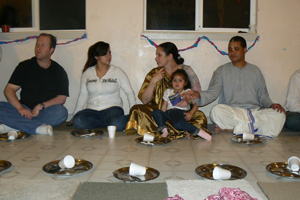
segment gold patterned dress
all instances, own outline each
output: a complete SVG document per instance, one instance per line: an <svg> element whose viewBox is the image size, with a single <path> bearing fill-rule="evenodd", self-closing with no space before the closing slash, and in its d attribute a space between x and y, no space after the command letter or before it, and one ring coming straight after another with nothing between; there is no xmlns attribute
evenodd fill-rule
<svg viewBox="0 0 300 200"><path fill-rule="evenodd" d="M144 135L145 133L149 133L153 135L161 135L157 130L157 125L152 117L152 113L154 109L160 109L162 105L164 91L168 88L172 88L171 76L166 73L165 78L158 82L155 87L154 92L153 98L151 102L147 104L142 104L134 105L130 110L129 120L126 127L125 131L127 135L138 133L140 135ZM194 125L198 128L203 129L207 132L210 132L206 129L207 127L207 119L205 115L202 111L197 110L194 114L189 122ZM200 91L201 89L200 83L197 76L191 67L186 65L181 65L182 69L184 69L188 75L192 86L191 90ZM152 77L163 67L156 67L151 70L146 76L138 95L138 96L141 101L141 96L142 94L148 86ZM180 131L174 128L171 123L167 120L167 126L169 133L168 137L171 139L176 139L181 138L186 136L185 131Z"/></svg>

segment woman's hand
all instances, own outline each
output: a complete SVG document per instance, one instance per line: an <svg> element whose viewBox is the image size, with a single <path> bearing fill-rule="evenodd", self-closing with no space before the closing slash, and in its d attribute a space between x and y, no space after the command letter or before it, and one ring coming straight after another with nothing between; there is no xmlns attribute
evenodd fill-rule
<svg viewBox="0 0 300 200"><path fill-rule="evenodd" d="M151 81L154 85L155 84L161 80L165 77L165 73L166 73L164 68L161 69L155 73L156 74L152 77Z"/></svg>
<svg viewBox="0 0 300 200"><path fill-rule="evenodd" d="M161 69L155 73L146 89L145 89L141 95L141 101L145 104L147 104L152 101L153 97L153 94L157 83L165 77L165 71L163 67L162 69Z"/></svg>

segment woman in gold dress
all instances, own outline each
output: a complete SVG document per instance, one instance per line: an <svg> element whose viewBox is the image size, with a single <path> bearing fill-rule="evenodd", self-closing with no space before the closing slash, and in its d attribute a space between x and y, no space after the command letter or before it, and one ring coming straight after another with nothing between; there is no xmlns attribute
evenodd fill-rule
<svg viewBox="0 0 300 200"><path fill-rule="evenodd" d="M130 114L128 123L125 130L127 135L137 133L141 135L148 133L155 135L161 135L157 131L157 125L152 117L152 113L155 108L160 109L163 101L162 99L164 91L168 88L172 88L171 79L172 74L178 69L184 69L188 75L192 85L191 89L195 91L200 91L201 89L200 83L197 76L191 67L183 64L184 60L179 54L176 45L170 42L166 42L159 45L156 50L156 55L155 60L157 63L158 67L152 69L146 76L138 95L138 98L144 103L137 105L133 106L130 110ZM192 118L189 122L199 128L209 133L206 128L207 128L207 119L204 113L198 110L194 114ZM176 139L180 138L185 137L184 131L180 131L176 129L169 123L167 123L169 133L168 137L171 139Z"/></svg>

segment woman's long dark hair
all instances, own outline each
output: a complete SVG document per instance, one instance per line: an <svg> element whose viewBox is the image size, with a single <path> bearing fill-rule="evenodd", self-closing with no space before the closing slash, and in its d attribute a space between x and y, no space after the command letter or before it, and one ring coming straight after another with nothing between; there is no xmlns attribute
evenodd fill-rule
<svg viewBox="0 0 300 200"><path fill-rule="evenodd" d="M172 54L174 59L177 64L182 64L184 63L184 59L182 58L178 52L178 49L175 44L174 44L170 42L166 42L161 44L157 47L161 47L168 57L169 54Z"/></svg>
<svg viewBox="0 0 300 200"><path fill-rule="evenodd" d="M184 87L185 91L186 89L190 89L191 87L191 85L188 75L185 70L181 69L178 69L174 72L173 73L171 77L171 81L173 81L174 77L177 75L181 76L186 82L187 83Z"/></svg>
<svg viewBox="0 0 300 200"><path fill-rule="evenodd" d="M83 71L83 72L87 70L88 68L97 64L97 60L96 60L95 56L102 56L106 55L110 46L108 45L110 44L101 41L99 42L98 42L89 47L88 53L88 57L87 61L84 66Z"/></svg>

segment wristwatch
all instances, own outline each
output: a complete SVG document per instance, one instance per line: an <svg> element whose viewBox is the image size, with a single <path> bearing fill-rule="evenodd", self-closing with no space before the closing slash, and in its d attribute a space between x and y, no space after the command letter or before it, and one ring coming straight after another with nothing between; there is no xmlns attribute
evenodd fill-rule
<svg viewBox="0 0 300 200"><path fill-rule="evenodd" d="M42 110L45 109L45 104L44 103L40 103L40 104L42 108Z"/></svg>

